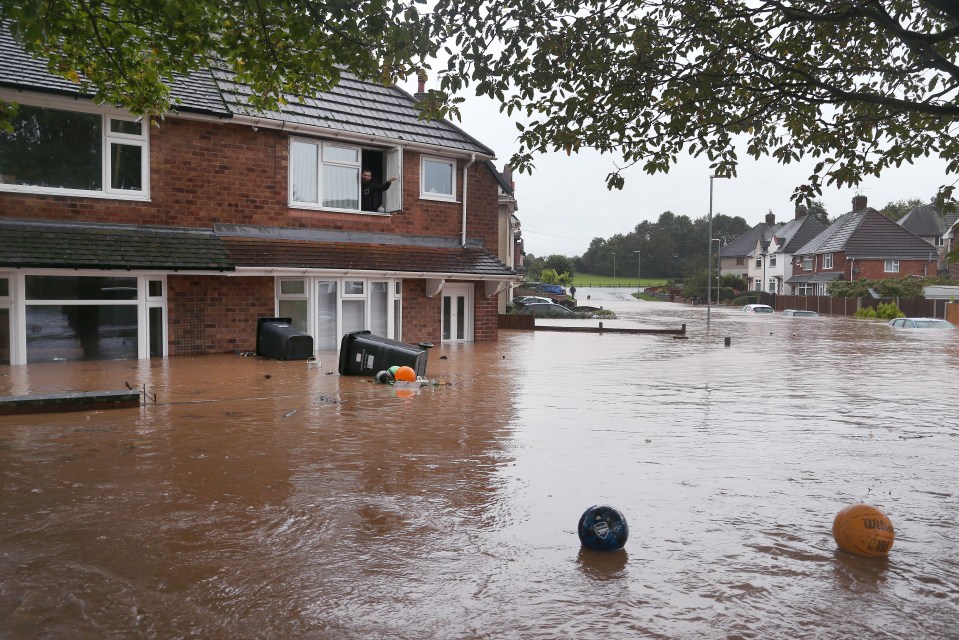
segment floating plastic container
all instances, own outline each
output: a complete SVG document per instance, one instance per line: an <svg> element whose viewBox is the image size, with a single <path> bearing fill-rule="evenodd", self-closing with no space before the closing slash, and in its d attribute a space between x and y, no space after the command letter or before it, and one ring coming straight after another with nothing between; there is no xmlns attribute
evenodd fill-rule
<svg viewBox="0 0 959 640"><path fill-rule="evenodd" d="M259 318L257 327L256 352L258 356L280 360L307 360L313 356L313 337L293 327L291 318Z"/></svg>
<svg viewBox="0 0 959 640"><path fill-rule="evenodd" d="M358 375L371 376L394 365L411 367L418 376L425 376L428 356L427 350L419 346L401 342L373 334L369 331L358 331L344 335L341 342L339 369L340 375Z"/></svg>

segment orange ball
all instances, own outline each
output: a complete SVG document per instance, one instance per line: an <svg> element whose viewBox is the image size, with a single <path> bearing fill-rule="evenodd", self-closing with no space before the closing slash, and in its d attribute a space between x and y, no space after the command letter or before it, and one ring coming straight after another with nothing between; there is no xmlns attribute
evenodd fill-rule
<svg viewBox="0 0 959 640"><path fill-rule="evenodd" d="M414 382L416 379L416 375L415 371L410 367L406 366L402 366L397 369L395 376L395 381Z"/></svg>
<svg viewBox="0 0 959 640"><path fill-rule="evenodd" d="M833 525L833 536L840 549L857 555L869 557L886 557L892 548L895 536L893 525L889 518L878 508L864 504L855 504L843 508L835 517Z"/></svg>

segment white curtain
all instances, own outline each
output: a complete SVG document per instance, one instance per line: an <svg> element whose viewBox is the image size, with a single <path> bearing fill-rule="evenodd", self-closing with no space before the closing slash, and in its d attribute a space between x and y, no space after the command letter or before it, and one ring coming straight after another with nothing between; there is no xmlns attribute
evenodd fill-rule
<svg viewBox="0 0 959 640"><path fill-rule="evenodd" d="M292 202L318 203L318 147L314 144L292 141L291 146L290 171L291 175Z"/></svg>

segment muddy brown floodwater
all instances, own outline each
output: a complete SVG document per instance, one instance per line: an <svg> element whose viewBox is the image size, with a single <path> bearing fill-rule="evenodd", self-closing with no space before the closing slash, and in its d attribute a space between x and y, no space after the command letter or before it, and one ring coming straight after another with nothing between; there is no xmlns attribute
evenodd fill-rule
<svg viewBox="0 0 959 640"><path fill-rule="evenodd" d="M716 310L707 332L704 308L634 301L622 292L581 289L579 295L619 311L618 325L673 327L688 323L688 340L661 336L504 332L499 343L433 348L427 375L444 383L407 398L363 378L334 376L336 354L323 354L320 367L234 356L0 367L0 395L145 386L158 402L138 409L0 418L0 638L463 638L959 638L959 419L959 332L895 331L879 323L842 318L790 319ZM830 524L840 507L864 501L884 510L896 526L896 542L887 560L863 559L835 550ZM575 529L581 512L596 503L609 503L625 513L631 532L624 553L582 552Z"/></svg>

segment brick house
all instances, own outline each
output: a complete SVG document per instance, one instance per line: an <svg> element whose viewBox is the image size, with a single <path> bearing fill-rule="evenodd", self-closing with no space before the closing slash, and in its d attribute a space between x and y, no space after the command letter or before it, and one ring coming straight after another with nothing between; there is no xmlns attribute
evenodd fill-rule
<svg viewBox="0 0 959 640"><path fill-rule="evenodd" d="M935 275L937 258L936 249L914 234L867 205L866 196L855 196L852 201L853 209L794 252L793 276L785 282L793 288L786 293L797 295L825 295L828 283L835 280L880 279L910 275Z"/></svg>
<svg viewBox="0 0 959 640"><path fill-rule="evenodd" d="M172 88L176 111L155 123L89 101L75 84L47 73L44 63L27 56L4 29L0 29L0 99L20 104L13 133L0 133L0 363L15 364L76 359L139 358L254 350L258 317L283 316L313 336L316 351L337 350L342 334L363 329L408 342L496 340L498 299L516 275L500 256L502 177L495 172L493 151L449 122L419 120L414 97L399 88L361 82L347 74L332 92L289 103L276 112L256 113L246 103L247 88L216 68L177 81ZM369 170L375 183L398 178L381 196L381 207L368 206L360 178Z"/></svg>

